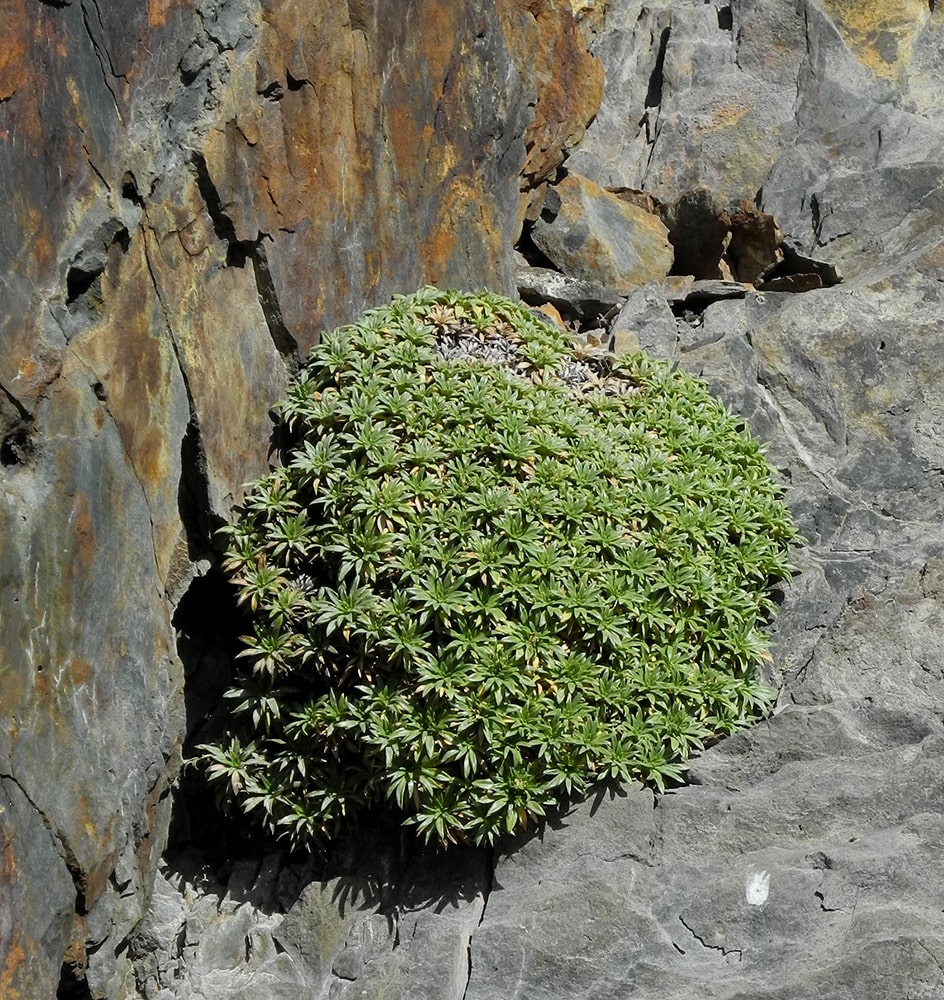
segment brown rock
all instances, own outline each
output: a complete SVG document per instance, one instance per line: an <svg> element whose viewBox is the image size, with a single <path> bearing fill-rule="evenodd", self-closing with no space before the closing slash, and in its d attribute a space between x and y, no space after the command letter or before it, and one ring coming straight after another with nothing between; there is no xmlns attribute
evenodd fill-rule
<svg viewBox="0 0 944 1000"><path fill-rule="evenodd" d="M573 14L586 14L586 5L570 0L500 0L499 12L510 38L517 47L519 65L532 67L536 90L536 102L533 118L526 131L526 158L522 171L522 203L518 215L523 221L529 202L528 191L550 177L572 149L580 142L588 125L598 111L603 94L604 76L602 64L587 51L586 41Z"/></svg>
<svg viewBox="0 0 944 1000"><path fill-rule="evenodd" d="M734 278L739 281L753 283L762 275L776 266L783 258L782 243L785 236L774 218L758 209L750 203L742 200L730 215L731 236L726 255Z"/></svg>
<svg viewBox="0 0 944 1000"><path fill-rule="evenodd" d="M651 280L664 278L672 266L673 256L667 230L659 218L603 189L585 178L571 173L553 188L560 200L560 207L552 219L546 211L532 228L532 239L541 251L564 273L581 280L595 282L627 291L640 286Z"/></svg>
<svg viewBox="0 0 944 1000"><path fill-rule="evenodd" d="M13 914L15 936L0 919L0 994L52 997L66 953L95 995L123 996L128 959L120 941L136 921L133 892L145 895L167 835L168 798L185 734L184 665L178 655L174 612L196 573L207 572L219 543L212 535L240 495L240 484L265 470L269 456L269 408L321 329L354 319L363 307L426 282L514 292L519 194L554 171L593 115L602 89L602 73L564 0L455 4L416 0L407 19L397 5L341 0L198 5L195 0L94 6L9 0L0 57L0 345L0 584L4 608L0 625L0 792L3 796L1 912ZM96 939L85 970L81 937L86 924ZM42 895L33 885L48 870ZM72 922L78 898L83 922Z"/></svg>
<svg viewBox="0 0 944 1000"><path fill-rule="evenodd" d="M567 327L558 309L551 302L546 302L537 306L536 309L542 313L556 325L563 328Z"/></svg>

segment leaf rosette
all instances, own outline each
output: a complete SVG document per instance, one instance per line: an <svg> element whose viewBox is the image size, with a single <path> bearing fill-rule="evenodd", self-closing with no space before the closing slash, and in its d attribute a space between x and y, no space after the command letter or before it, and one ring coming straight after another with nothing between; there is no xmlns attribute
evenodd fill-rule
<svg viewBox="0 0 944 1000"><path fill-rule="evenodd" d="M645 357L584 350L525 306L495 295L442 292L429 287L323 336L277 410L282 444L280 465L248 488L237 519L229 527L225 567L253 624L240 656L225 733L199 758L223 799L301 846L336 837L364 807L386 802L427 840L487 842L535 822L558 802L602 780L642 780L660 788L683 779L686 760L711 740L745 726L769 709L772 693L759 677L768 648L762 630L774 611L770 587L791 575L787 555L796 530L760 446L699 380Z"/></svg>

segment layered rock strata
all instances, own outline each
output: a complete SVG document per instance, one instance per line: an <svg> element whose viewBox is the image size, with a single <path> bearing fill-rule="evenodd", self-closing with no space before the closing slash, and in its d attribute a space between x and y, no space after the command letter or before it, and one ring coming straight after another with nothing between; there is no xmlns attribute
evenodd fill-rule
<svg viewBox="0 0 944 1000"><path fill-rule="evenodd" d="M376 4L154 3L147 7L12 2L0 65L0 248L5 286L0 331L2 657L0 680L0 993L49 997L60 986L97 997L559 997L717 998L936 997L944 994L944 941L940 921L944 641L944 367L944 204L942 198L944 19L936 3L614 1L602 21L589 4L473 3L449 10L417 0L397 16ZM745 202L781 227L783 260L782 285L731 293L714 235L674 279L619 291L545 272L529 274L528 300L550 299L572 323L623 337L702 375L769 445L806 539L777 624L778 711L768 722L708 750L693 768L693 784L660 797L638 787L576 803L535 835L490 853L428 855L380 831L330 864L250 852L218 870L190 850L172 854L157 873L180 743L205 704L180 659L226 662L222 636L196 623L219 613L210 584L190 584L213 557L211 531L267 457L267 407L318 330L421 280L513 288L512 244L523 222L535 222L567 152L566 169L645 206L713 205L733 223ZM582 47L586 35L607 72L601 111L584 135L602 79Z"/></svg>

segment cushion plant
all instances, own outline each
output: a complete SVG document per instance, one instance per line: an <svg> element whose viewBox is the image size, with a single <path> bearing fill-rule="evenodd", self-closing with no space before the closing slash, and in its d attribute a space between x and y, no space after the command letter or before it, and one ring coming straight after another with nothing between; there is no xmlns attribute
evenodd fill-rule
<svg viewBox="0 0 944 1000"><path fill-rule="evenodd" d="M282 464L249 487L237 521L229 527L226 567L253 622L229 697L232 710L224 733L200 758L222 798L303 846L331 839L365 806L384 801L429 840L489 842L544 815L546 808L602 779L640 779L661 788L682 778L686 759L708 740L746 725L769 707L772 691L757 677L761 660L769 656L760 628L774 610L769 587L790 574L786 553L795 530L760 447L697 379L647 358L583 350L525 306L495 295L442 292L426 288L322 337L278 409Z"/></svg>

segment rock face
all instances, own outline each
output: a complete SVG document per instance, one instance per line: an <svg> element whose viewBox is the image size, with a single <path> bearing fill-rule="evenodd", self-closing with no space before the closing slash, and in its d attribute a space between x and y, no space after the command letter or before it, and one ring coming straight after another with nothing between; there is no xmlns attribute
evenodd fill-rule
<svg viewBox="0 0 944 1000"><path fill-rule="evenodd" d="M0 343L0 586L4 597L0 635L0 992L5 997L45 997L83 980L94 997L124 997L132 987L125 939L143 914L169 825L170 793L195 696L177 641L207 642L210 611L196 590L179 612L192 580L211 568L217 528L246 482L267 464L268 409L320 329L354 318L363 307L426 282L514 290L513 243L533 186L540 184L582 134L601 97L602 69L589 53L568 2L375 3L178 0L148 4L12 0L4 6L5 37L0 56Z"/></svg>
<svg viewBox="0 0 944 1000"><path fill-rule="evenodd" d="M922 998L943 997L944 695L944 117L938 71L944 60L944 9L923 0L781 4L619 0L584 27L607 74L601 109L584 136L601 81L573 19L587 4L525 2L388 5L364 3L164 2L145 6L11 3L0 61L1 457L0 581L0 994L42 998L86 975L91 997L525 998ZM331 868L267 853L210 872L192 851L171 855L157 873L181 739L201 713L191 648L226 661L205 620L220 614L198 579L213 557L210 532L266 458L267 408L318 329L423 280L512 289L512 243L572 145L565 168L615 192L633 188L670 207L697 189L748 234L762 212L784 232L783 270L760 292L719 280L650 282L628 297L532 273L532 290L587 326L623 305L615 332L702 375L768 445L806 540L776 626L778 709L769 721L711 748L693 765L692 784L659 797L637 786L576 803L537 834L490 853L422 854L380 831ZM742 252L746 267L764 254L765 221Z"/></svg>
<svg viewBox="0 0 944 1000"><path fill-rule="evenodd" d="M673 254L666 228L658 216L621 199L576 174L569 174L552 188L541 214L532 227L531 236L534 243L561 272L578 280L601 283L625 292L640 287L648 281L665 277L672 268Z"/></svg>

